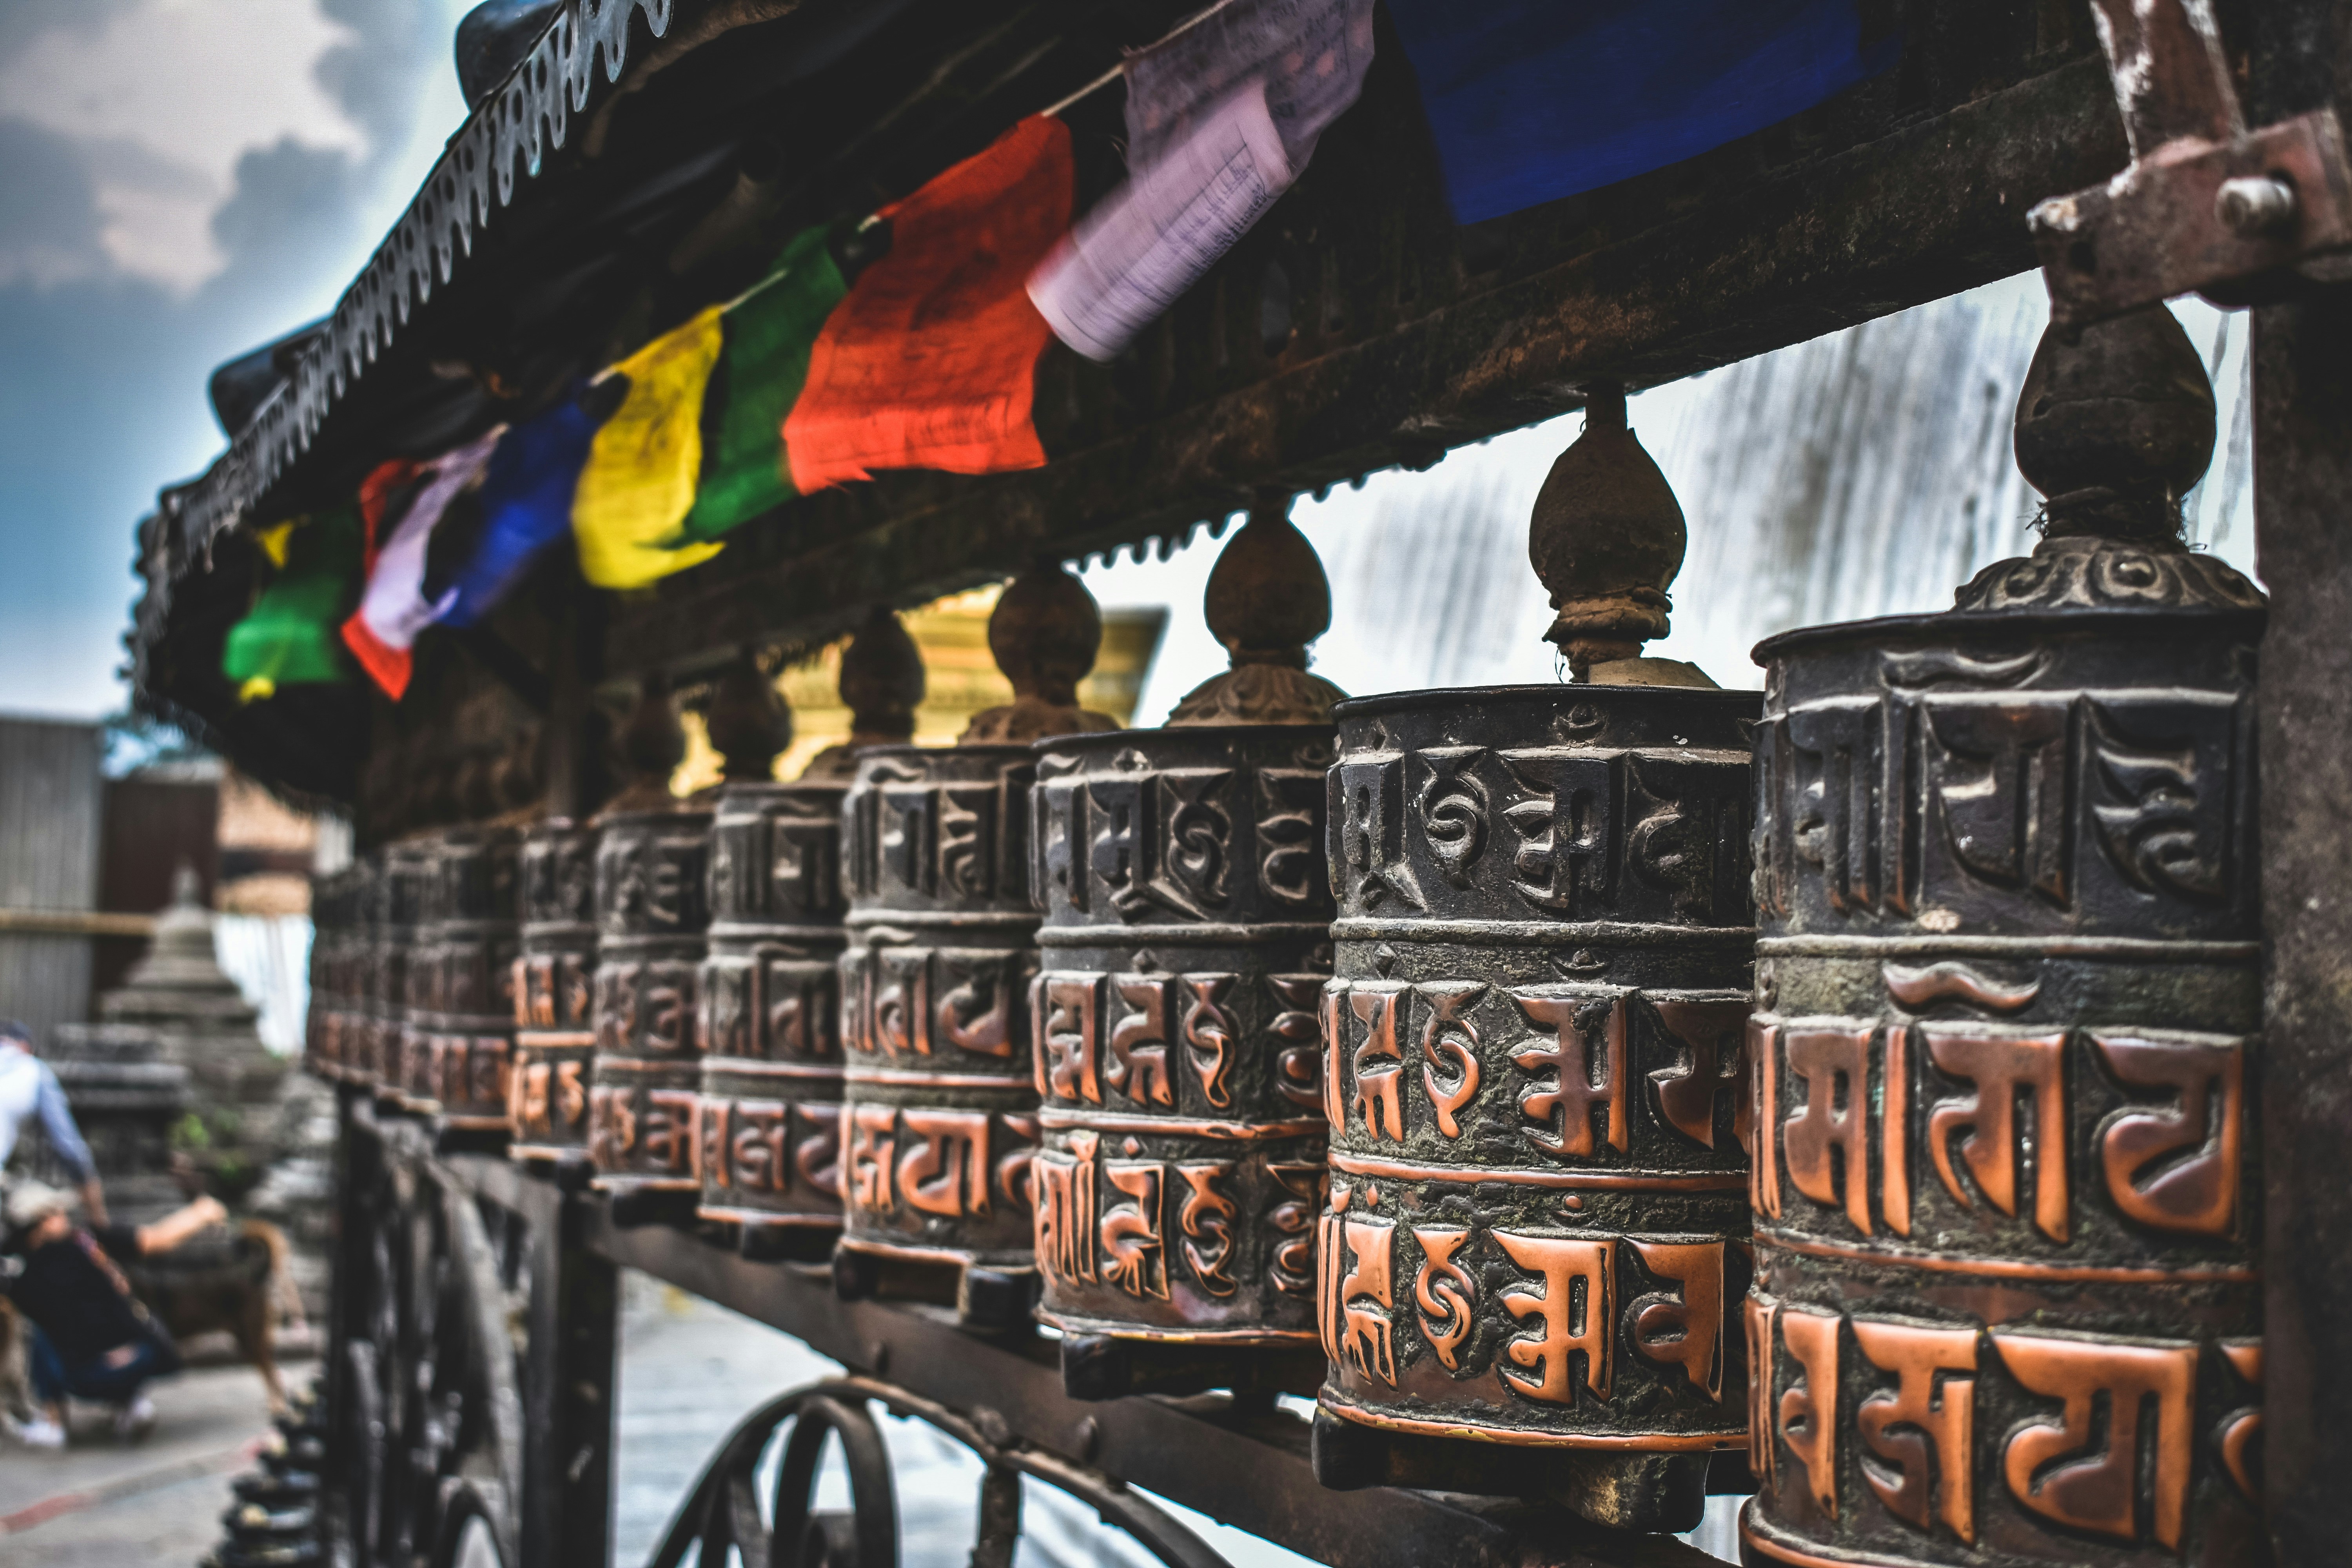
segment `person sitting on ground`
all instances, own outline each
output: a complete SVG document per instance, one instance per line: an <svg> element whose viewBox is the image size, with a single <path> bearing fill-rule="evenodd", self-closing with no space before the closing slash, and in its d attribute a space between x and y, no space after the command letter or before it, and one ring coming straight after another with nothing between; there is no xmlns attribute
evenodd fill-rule
<svg viewBox="0 0 2352 1568"><path fill-rule="evenodd" d="M5 1171L24 1126L37 1120L41 1123L53 1156L68 1169L79 1187L86 1213L94 1224L106 1224L108 1215L95 1163L72 1116L66 1097L52 1068L32 1054L31 1034L25 1025L13 1019L0 1019L0 1171ZM0 1193L5 1190L5 1180L0 1180Z"/></svg>
<svg viewBox="0 0 2352 1568"><path fill-rule="evenodd" d="M155 1410L142 1390L151 1380L180 1370L179 1356L168 1335L133 1296L117 1261L163 1254L227 1216L223 1205L207 1195L146 1226L75 1225L69 1194L35 1183L21 1183L8 1194L5 1215L10 1233L4 1251L22 1258L21 1267L5 1289L17 1311L30 1322L30 1376L42 1415L20 1428L20 1438L35 1447L62 1447L66 1440L66 1402L68 1396L115 1405L117 1436L134 1441L152 1428Z"/></svg>

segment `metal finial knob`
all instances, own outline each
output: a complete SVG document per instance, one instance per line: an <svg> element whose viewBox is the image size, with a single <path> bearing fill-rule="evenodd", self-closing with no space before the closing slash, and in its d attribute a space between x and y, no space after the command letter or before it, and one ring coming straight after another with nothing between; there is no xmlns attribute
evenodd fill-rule
<svg viewBox="0 0 2352 1568"><path fill-rule="evenodd" d="M1620 384L1602 384L1587 389L1585 431L1556 461L1538 496L1529 521L1529 560L1549 595L1557 618L1544 636L1567 656L1574 679L1612 679L1594 667L1634 663L1642 667L1617 673L1632 684L1713 685L1694 668L1675 661L1641 659L1643 645L1668 634L1672 604L1668 592L1683 563L1688 540L1685 517L1669 484L1627 424L1625 392Z"/></svg>
<svg viewBox="0 0 2352 1568"><path fill-rule="evenodd" d="M728 667L714 688L705 720L711 743L722 757L722 777L727 780L763 782L772 778L775 758L790 745L793 729L791 710L770 680L761 673L751 649L746 648Z"/></svg>
<svg viewBox="0 0 2352 1568"><path fill-rule="evenodd" d="M2016 409L2013 445L2020 470L2047 499L2045 535L2092 533L2118 538L2179 539L2181 499L2204 474L2215 451L2217 405L2210 380L2193 345L2170 311L2159 305L2083 329L2074 342L2056 330L2044 331L2026 375Z"/></svg>
<svg viewBox="0 0 2352 1568"><path fill-rule="evenodd" d="M857 752L869 746L907 743L914 733L916 711L927 694L927 675L919 648L889 607L876 605L843 653L838 679L838 695L851 711L851 733L846 741L825 748L806 765L800 777L808 782L847 780L855 774Z"/></svg>
<svg viewBox="0 0 2352 1568"><path fill-rule="evenodd" d="M636 703L616 738L617 749L628 781L600 815L667 809L674 804L668 783L686 752L686 742L667 673L656 669L642 679Z"/></svg>
<svg viewBox="0 0 2352 1568"><path fill-rule="evenodd" d="M1244 724L1328 724L1333 704L1347 696L1337 685L1307 672L1307 647L1329 627L1332 610L1328 579L1312 545L1287 518L1289 497L1279 493L1262 496L1244 526L1225 546L1211 574L1203 598L1209 630L1229 652L1232 668L1184 696L1168 720L1169 727Z"/></svg>
<svg viewBox="0 0 2352 1568"><path fill-rule="evenodd" d="M987 637L992 658L1015 691L1013 703L983 710L973 718L958 743L1024 742L1055 735L1118 729L1116 719L1077 707L1076 686L1094 667L1102 636L1100 613L1090 593L1057 562L1041 562L1006 585L990 618Z"/></svg>
<svg viewBox="0 0 2352 1568"><path fill-rule="evenodd" d="M2025 378L2015 414L2014 444L2019 469L2045 497L2041 541L2031 555L1989 565L1956 593L1955 608L1967 613L2087 606L2253 608L2264 603L2260 591L2224 562L2188 550L2183 535L2181 500L2206 472L2215 447L2216 408L2210 384L2194 348L2168 310L2159 305L2083 329L2073 340L2054 328L2044 332Z"/></svg>

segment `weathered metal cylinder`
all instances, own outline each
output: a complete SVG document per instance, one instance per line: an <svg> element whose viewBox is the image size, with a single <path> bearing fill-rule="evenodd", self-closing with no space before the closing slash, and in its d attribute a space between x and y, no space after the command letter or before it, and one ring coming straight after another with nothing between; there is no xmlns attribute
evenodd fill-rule
<svg viewBox="0 0 2352 1568"><path fill-rule="evenodd" d="M310 962L310 1003L305 1023L304 1065L314 1076L338 1081L346 1074L346 1016L351 1005L351 974L356 885L355 867L344 870L313 877L311 898L313 933Z"/></svg>
<svg viewBox="0 0 2352 1568"><path fill-rule="evenodd" d="M724 785L716 800L709 866L710 923L699 984L698 1215L743 1226L747 1249L761 1250L751 1232L783 1227L825 1246L842 1226L841 1163L843 1097L838 963L844 945L840 829L843 784L736 783Z"/></svg>
<svg viewBox="0 0 2352 1568"><path fill-rule="evenodd" d="M698 976L709 922L709 863L711 815L707 809L656 810L613 813L598 822L594 875L597 939L592 1011L594 1037L588 1103L588 1147L598 1189L618 1194L694 1193L695 1113L700 1084L696 1039Z"/></svg>
<svg viewBox="0 0 2352 1568"><path fill-rule="evenodd" d="M422 844L404 842L386 847L382 852L382 889L374 942L374 982L371 995L373 1057L368 1080L379 1098L397 1104L402 1097L407 1018L413 996L410 969L419 937L418 913L422 900L425 872Z"/></svg>
<svg viewBox="0 0 2352 1568"><path fill-rule="evenodd" d="M519 855L520 953L511 966L516 1048L509 1081L509 1156L520 1160L557 1161L584 1159L587 1141L588 1078L594 1043L592 1002L596 944L594 868L595 832L566 818L538 823L524 833Z"/></svg>
<svg viewBox="0 0 2352 1568"><path fill-rule="evenodd" d="M845 1226L835 1265L846 1289L890 1264L944 1265L959 1270L961 1291L979 1285L1026 1306L1034 1263L1029 1173L1038 1127L1026 999L1037 964L1025 844L1034 761L1028 745L967 744L945 750L888 745L863 752L842 812L849 909L840 971L845 1066L844 1172Z"/></svg>
<svg viewBox="0 0 2352 1568"><path fill-rule="evenodd" d="M1757 1279L1747 1309L1759 1492L1744 1522L1751 1562L1870 1564L2263 1563L2254 1440L2262 1395L2257 1046L2262 998L2255 849L2252 691L2262 611L2187 599L2181 574L2204 566L2184 552L2085 551L2080 574L2044 550L1997 591L2012 607L1808 629L1765 642L1769 708L1758 742Z"/></svg>
<svg viewBox="0 0 2352 1568"><path fill-rule="evenodd" d="M431 1090L446 1126L465 1131L495 1133L506 1131L516 1015L514 968L519 942L518 896L520 835L512 828L456 828L443 835L436 856L438 889L431 955L435 969Z"/></svg>
<svg viewBox="0 0 2352 1568"><path fill-rule="evenodd" d="M1031 832L1034 884L1046 918L1038 933L1041 968L1029 997L1043 1145L1031 1169L1043 1319L1066 1333L1177 1345L1309 1348L1315 1343L1313 1225L1323 1185L1326 1141L1316 1011L1330 965L1331 893L1323 854L1325 777L1334 749L1328 725L1275 724L1117 731L1040 742Z"/></svg>
<svg viewBox="0 0 2352 1568"><path fill-rule="evenodd" d="M442 923L445 895L443 834L429 832L397 847L412 868L412 938L405 949L403 968L404 1001L394 1080L395 1098L403 1109L416 1114L437 1114L443 1015Z"/></svg>
<svg viewBox="0 0 2352 1568"><path fill-rule="evenodd" d="M1339 706L1339 756L1328 777L1336 974L1321 996L1329 1195L1319 1226L1317 1319L1330 1369L1319 1400L1318 1471L1338 1485L1383 1479L1367 1455L1415 1450L1421 1438L1582 1452L1567 1468L1582 1481L1493 1448L1462 1455L1457 1489L1610 1492L1633 1484L1611 1468L1682 1455L1674 1485L1695 1510L1707 1455L1745 1444L1744 1350L1733 1325L1748 1279L1743 1030L1754 932L1748 901L1749 727L1756 693L1609 684L1388 694ZM1607 1501L1595 1515L1632 1521L1654 1507ZM1321 1449L1353 1447L1357 1460L1333 1463ZM1367 1448L1364 1427L1404 1448Z"/></svg>

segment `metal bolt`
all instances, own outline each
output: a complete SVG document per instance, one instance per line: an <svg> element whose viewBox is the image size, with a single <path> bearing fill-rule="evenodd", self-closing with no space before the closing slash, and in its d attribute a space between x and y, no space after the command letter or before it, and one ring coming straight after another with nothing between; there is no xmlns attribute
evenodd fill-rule
<svg viewBox="0 0 2352 1568"><path fill-rule="evenodd" d="M2252 239L2272 235L2293 226L2298 214L2294 188L2277 177L2250 174L2223 181L2217 193L2216 212L2221 223L2242 238Z"/></svg>

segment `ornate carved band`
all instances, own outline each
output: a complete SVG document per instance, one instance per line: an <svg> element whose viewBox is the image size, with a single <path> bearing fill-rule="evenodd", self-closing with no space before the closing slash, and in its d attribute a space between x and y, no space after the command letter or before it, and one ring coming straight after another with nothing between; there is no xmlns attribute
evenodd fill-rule
<svg viewBox="0 0 2352 1568"><path fill-rule="evenodd" d="M845 907L840 884L840 813L845 792L840 785L732 784L719 794L712 834L709 948L700 980L700 1066L697 1163L704 1218L835 1227L840 1226L843 1089L837 974Z"/></svg>
<svg viewBox="0 0 2352 1568"><path fill-rule="evenodd" d="M1029 1171L1038 1132L1025 997L1037 967L1027 876L1026 832L1033 765L1027 746L963 745L948 751L882 746L863 753L843 812L850 914L839 973L846 1082L844 1117L845 1247L856 1252L1018 1270L1033 1268Z"/></svg>
<svg viewBox="0 0 2352 1568"><path fill-rule="evenodd" d="M1339 762L1329 774L1330 863L1339 896L1335 974L1321 1000L1322 1084L1332 1136L1328 1203L1318 1226L1318 1321L1330 1367L1323 1406L1350 1420L1402 1432L1612 1450L1704 1451L1744 1441L1746 1358L1732 1313L1748 1282L1743 1027L1752 937L1747 892L1749 771L1743 728L1756 695L1684 689L1569 686L1412 694L1342 704Z"/></svg>
<svg viewBox="0 0 2352 1568"><path fill-rule="evenodd" d="M1139 1339L1305 1344L1314 1341L1312 1219L1322 1189L1326 1140L1314 1011L1331 962L1327 926L1333 910L1323 851L1324 774L1333 753L1328 728L1289 725L1122 732L1041 742L1031 836L1046 921L1039 934L1042 967L1029 997L1045 1146L1034 1164L1037 1260L1045 1284L1043 1317L1066 1329Z"/></svg>
<svg viewBox="0 0 2352 1568"><path fill-rule="evenodd" d="M591 1007L595 1043L588 1100L588 1148L599 1189L695 1191L695 1118L700 1083L695 1039L698 982L708 925L710 813L695 809L624 813L603 819L598 831L594 876L598 943Z"/></svg>
<svg viewBox="0 0 2352 1568"><path fill-rule="evenodd" d="M560 818L532 826L523 837L520 858L520 952L512 965L511 994L515 1008L515 1059L509 1079L509 1156L520 1159L582 1157L587 1143L588 1077L593 1054L592 1000L596 937L594 883L596 832Z"/></svg>
<svg viewBox="0 0 2352 1568"><path fill-rule="evenodd" d="M1758 742L1761 925L1755 1019L1757 1283L1747 1310L1759 1492L1744 1528L1760 1562L1867 1563L2259 1562L2254 1456L2261 1389L2255 1101L2261 995L2253 863L2252 676L2260 613L2191 610L1916 617L1800 633L1765 644L1771 696Z"/></svg>

